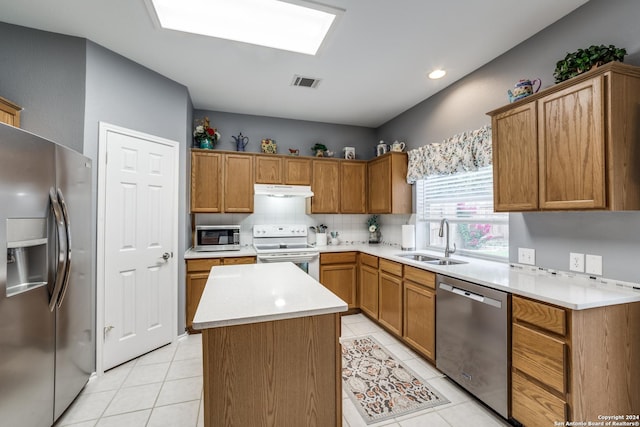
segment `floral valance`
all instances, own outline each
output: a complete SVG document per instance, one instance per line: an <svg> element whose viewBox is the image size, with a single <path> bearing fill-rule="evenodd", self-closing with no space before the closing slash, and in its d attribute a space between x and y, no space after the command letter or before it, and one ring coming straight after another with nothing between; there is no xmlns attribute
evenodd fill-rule
<svg viewBox="0 0 640 427"><path fill-rule="evenodd" d="M408 151L408 165L407 182L411 184L418 180L433 175L446 175L461 172L474 171L481 167L491 165L492 161L491 126L485 126L479 129L458 134L440 143L433 143Z"/></svg>

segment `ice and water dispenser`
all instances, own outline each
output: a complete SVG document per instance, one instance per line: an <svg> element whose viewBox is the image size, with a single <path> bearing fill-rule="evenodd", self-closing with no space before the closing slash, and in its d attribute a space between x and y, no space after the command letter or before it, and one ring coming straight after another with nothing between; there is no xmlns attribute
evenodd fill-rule
<svg viewBox="0 0 640 427"><path fill-rule="evenodd" d="M6 220L7 242L7 277L6 296L10 297L47 284L47 218L42 218L10 218Z"/></svg>

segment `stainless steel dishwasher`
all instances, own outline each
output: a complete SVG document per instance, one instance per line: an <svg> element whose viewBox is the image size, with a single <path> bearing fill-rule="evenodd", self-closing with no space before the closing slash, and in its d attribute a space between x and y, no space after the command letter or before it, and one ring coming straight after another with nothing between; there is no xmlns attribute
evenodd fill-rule
<svg viewBox="0 0 640 427"><path fill-rule="evenodd" d="M509 294L486 287L442 275L437 275L436 312L436 364L438 369L508 420L509 337Z"/></svg>

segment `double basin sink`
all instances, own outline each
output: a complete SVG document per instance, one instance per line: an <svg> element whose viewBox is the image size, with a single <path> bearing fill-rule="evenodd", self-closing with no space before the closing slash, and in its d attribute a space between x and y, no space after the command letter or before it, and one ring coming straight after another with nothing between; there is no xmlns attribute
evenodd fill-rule
<svg viewBox="0 0 640 427"><path fill-rule="evenodd" d="M415 261L422 262L429 264L436 265L450 265L465 264L468 262L447 258L443 258L420 254L398 254L398 256Z"/></svg>

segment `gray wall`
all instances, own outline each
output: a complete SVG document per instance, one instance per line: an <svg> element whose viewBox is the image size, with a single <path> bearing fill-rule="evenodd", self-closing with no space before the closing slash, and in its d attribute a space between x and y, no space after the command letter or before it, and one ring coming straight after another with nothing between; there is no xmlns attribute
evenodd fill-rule
<svg viewBox="0 0 640 427"><path fill-rule="evenodd" d="M165 138L179 142L179 230L178 252L174 260L178 267L178 334L184 333L185 323L185 265L182 256L189 244L183 233L186 228L187 196L186 165L189 146L191 100L185 87L100 46L88 41L86 48L86 100L84 137L85 141L85 154L93 159L97 165L99 128L100 121ZM97 184L97 168L94 169L95 179ZM94 212L97 203L94 196Z"/></svg>
<svg viewBox="0 0 640 427"><path fill-rule="evenodd" d="M85 94L84 90L85 70L85 40L53 33L34 30L0 22L0 96L10 100L24 108L21 114L21 127L26 130L52 140L81 152L83 147L84 108Z"/></svg>
<svg viewBox="0 0 640 427"><path fill-rule="evenodd" d="M437 142L462 131L475 129L491 122L485 113L507 103L506 90L512 87L515 81L522 78L542 78L543 87L552 86L555 63L569 52L595 44L611 44L626 48L629 54L625 62L640 66L640 26L637 21L640 14L640 2L633 0L592 0L576 11L464 78L454 83L445 90L421 103L378 128L378 138L387 140L400 139L406 141L409 147L414 148L432 142ZM510 261L517 261L517 247L536 248L536 264L543 267L564 270L569 270L569 252L603 255L603 276L637 283L640 279L634 265L640 254L640 212L613 213L591 212L540 213L510 214Z"/></svg>
<svg viewBox="0 0 640 427"><path fill-rule="evenodd" d="M244 136L249 137L249 143L245 149L250 152L261 152L260 143L262 139L270 138L276 141L278 148L278 154L289 154L288 148L298 148L302 156L312 156L311 147L316 143L322 143L330 150L335 152L334 157L342 157L342 149L346 146L356 146L356 158L361 159L368 159L375 157L376 131L372 128L277 118L202 110L196 110L192 116L197 120L208 116L212 126L217 128L222 135L215 148L234 151L236 147L231 136L237 136L241 131Z"/></svg>

